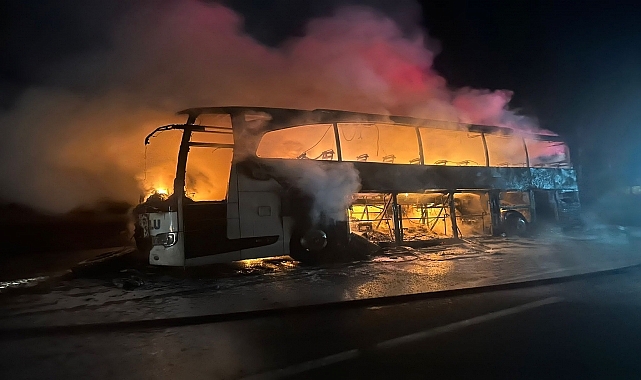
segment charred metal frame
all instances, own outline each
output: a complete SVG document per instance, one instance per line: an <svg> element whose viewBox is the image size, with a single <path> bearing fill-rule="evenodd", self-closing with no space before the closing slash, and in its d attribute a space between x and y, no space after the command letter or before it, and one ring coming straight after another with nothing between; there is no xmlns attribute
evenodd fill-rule
<svg viewBox="0 0 641 380"><path fill-rule="evenodd" d="M392 193L392 206L393 214L394 230L394 234L395 242L398 243L403 242L402 212L397 199L398 193Z"/></svg>
<svg viewBox="0 0 641 380"><path fill-rule="evenodd" d="M419 127L415 127L418 143L419 162L420 166L425 164L424 157L423 145L422 138Z"/></svg>
<svg viewBox="0 0 641 380"><path fill-rule="evenodd" d="M338 127L338 123L334 122L333 125L334 136L336 144L337 154L337 158L340 163L342 160L342 152Z"/></svg>
<svg viewBox="0 0 641 380"><path fill-rule="evenodd" d="M454 191L450 191L448 195L448 199L450 216L452 225L452 230L453 236L456 240L457 239L459 238L459 232L456 219L456 213L454 200L454 196L455 192Z"/></svg>

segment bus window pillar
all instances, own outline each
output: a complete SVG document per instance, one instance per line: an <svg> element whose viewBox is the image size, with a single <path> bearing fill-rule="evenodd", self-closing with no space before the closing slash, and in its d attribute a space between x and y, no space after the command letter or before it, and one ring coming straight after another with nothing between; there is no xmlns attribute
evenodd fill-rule
<svg viewBox="0 0 641 380"><path fill-rule="evenodd" d="M489 190L489 205L491 218L492 230L492 234L495 236L499 235L502 231L501 224L500 196L500 190Z"/></svg>
<svg viewBox="0 0 641 380"><path fill-rule="evenodd" d="M459 239L459 230L457 224L456 216L455 201L455 196L454 198L455 192L453 191L452 190L449 194L448 198L449 204L449 210L452 226L452 230L453 236L455 239Z"/></svg>
<svg viewBox="0 0 641 380"><path fill-rule="evenodd" d="M393 214L394 230L395 244L401 244L403 240L402 223L402 213L401 208L397 201L397 193L392 193L392 206Z"/></svg>
<svg viewBox="0 0 641 380"><path fill-rule="evenodd" d="M533 190L529 190L528 193L529 200L530 206L530 223L536 223L537 219L536 210L536 203Z"/></svg>

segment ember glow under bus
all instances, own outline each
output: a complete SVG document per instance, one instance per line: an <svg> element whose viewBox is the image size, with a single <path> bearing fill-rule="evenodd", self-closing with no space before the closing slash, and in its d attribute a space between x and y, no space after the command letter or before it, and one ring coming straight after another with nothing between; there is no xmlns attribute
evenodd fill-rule
<svg viewBox="0 0 641 380"><path fill-rule="evenodd" d="M579 210L579 198L575 172L570 162L568 149L559 136L523 133L507 128L331 110L305 110L253 107L213 107L188 109L178 113L186 118L185 123L162 126L153 131L144 142L152 148L164 133L177 135L176 145L160 144L161 153L172 158L158 161L147 167L150 194L135 210L137 220L135 237L139 249L149 253L150 264L174 266L196 265L286 255L302 261L319 261L350 249L350 240L366 239L379 245L437 241L479 235L524 235L540 222L574 223ZM350 173L359 183L339 213L318 209L318 199L331 189L315 192L314 183L322 184L324 172Z"/></svg>

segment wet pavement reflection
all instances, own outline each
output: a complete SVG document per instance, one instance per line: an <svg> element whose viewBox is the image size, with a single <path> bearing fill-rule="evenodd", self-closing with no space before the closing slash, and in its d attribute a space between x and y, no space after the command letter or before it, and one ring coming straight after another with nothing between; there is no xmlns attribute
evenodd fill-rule
<svg viewBox="0 0 641 380"><path fill-rule="evenodd" d="M101 272L96 270L89 275L60 282L49 292L38 294L24 294L6 298L0 311L0 326L58 325L161 318L248 311L377 297L446 290L561 276L622 267L641 262L635 243L618 236L611 239L570 239L560 235L545 238L517 239L484 237L466 239L456 244L420 248L396 247L387 249L381 254L364 261L322 266L303 265L287 257L251 260L196 268L167 268L142 265Z"/></svg>

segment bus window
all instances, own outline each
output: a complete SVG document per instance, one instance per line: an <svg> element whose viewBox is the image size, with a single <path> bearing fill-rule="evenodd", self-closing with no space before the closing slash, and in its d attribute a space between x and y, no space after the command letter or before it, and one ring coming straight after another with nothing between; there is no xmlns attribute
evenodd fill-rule
<svg viewBox="0 0 641 380"><path fill-rule="evenodd" d="M383 193L361 193L354 195L352 204L348 210L350 230L365 237L366 239L376 242L390 242L394 241L394 226L392 206L392 195Z"/></svg>
<svg viewBox="0 0 641 380"><path fill-rule="evenodd" d="M182 135L182 131L176 130L171 130L160 133L153 137L152 143L146 146L146 151L145 155L146 163L144 175L139 177L144 186L145 198L154 193L165 195L170 195L173 191L173 183L176 173L176 169L178 152Z"/></svg>
<svg viewBox="0 0 641 380"><path fill-rule="evenodd" d="M520 207L529 207L530 202L529 197L529 193L521 191L506 191L500 193L500 203L501 207L511 208Z"/></svg>
<svg viewBox="0 0 641 380"><path fill-rule="evenodd" d="M343 161L378 162L396 164L410 164L418 162L420 156L415 127L386 124L368 123L338 123L338 128Z"/></svg>
<svg viewBox="0 0 641 380"><path fill-rule="evenodd" d="M536 167L571 167L567 146L561 142L542 141L531 139L526 139L526 143L528 151L531 166Z"/></svg>
<svg viewBox="0 0 641 380"><path fill-rule="evenodd" d="M522 137L512 136L506 136L486 134L485 136L488 150L489 160L490 166L515 167L527 167L527 162Z"/></svg>
<svg viewBox="0 0 641 380"><path fill-rule="evenodd" d="M218 131L212 132L193 132L191 138L191 144L224 144L228 147L200 145L192 145L190 149L187 161L185 184L186 188L185 191L187 196L195 201L215 201L222 200L226 198L229 179L230 175L233 150L230 146L234 144L233 135L230 130L229 132L223 131L222 133ZM227 116L225 115L211 115L214 116Z"/></svg>
<svg viewBox="0 0 641 380"><path fill-rule="evenodd" d="M402 193L397 195L397 201L401 209L403 232L403 241L420 241L454 236L449 212L450 208L448 195L441 193Z"/></svg>
<svg viewBox="0 0 641 380"><path fill-rule="evenodd" d="M463 193L454 193L456 219L457 217L457 226L461 237L472 236L476 236L490 234L492 225L489 207L489 196L487 192L467 192Z"/></svg>
<svg viewBox="0 0 641 380"><path fill-rule="evenodd" d="M529 192L523 191L503 191L499 194L500 200L500 207L502 212L510 211L514 211L518 212L523 215L528 222L531 221L531 215L530 210L531 204L530 199Z"/></svg>
<svg viewBox="0 0 641 380"><path fill-rule="evenodd" d="M480 134L463 131L440 129L426 128L420 128L421 138L423 146L424 161L425 165L471 166L485 166L485 154L482 139Z"/></svg>
<svg viewBox="0 0 641 380"><path fill-rule="evenodd" d="M226 198L231 168L233 149L227 148L192 147L188 156L185 181L186 183L186 196L195 201L214 201L223 200Z"/></svg>
<svg viewBox="0 0 641 380"><path fill-rule="evenodd" d="M338 157L336 152L336 148L334 132L332 124L313 124L283 129L267 132L262 138L260 142L256 153L258 157L265 158L306 159L327 160L336 161Z"/></svg>

